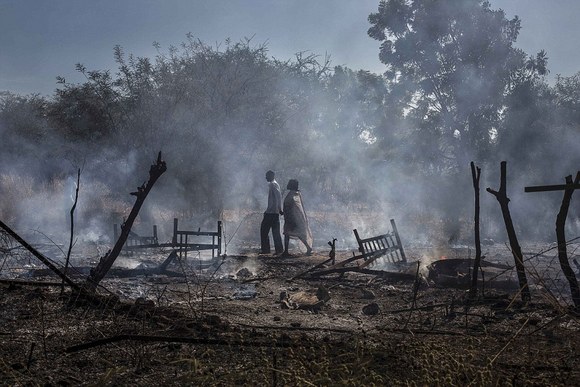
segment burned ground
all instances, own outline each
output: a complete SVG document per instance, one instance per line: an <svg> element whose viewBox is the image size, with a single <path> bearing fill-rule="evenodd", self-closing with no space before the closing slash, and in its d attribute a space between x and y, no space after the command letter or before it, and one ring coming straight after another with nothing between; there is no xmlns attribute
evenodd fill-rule
<svg viewBox="0 0 580 387"><path fill-rule="evenodd" d="M249 253L221 258L202 270L193 260L172 267L174 275L144 275L105 279L100 302L86 302L66 289L62 295L58 286L0 285L0 349L0 374L5 384L180 385L184 384L225 385L309 385L506 384L574 385L580 382L578 345L580 322L567 306L565 291L538 282L532 287L533 301L526 304L520 303L517 291L505 286L508 281L487 284L477 300L466 304L466 292L459 283L442 286L431 280L395 280L385 277L355 273L314 278L289 279L328 258L326 251L307 257L277 258ZM324 288L331 299L314 307L284 303L279 300L299 294L314 294ZM545 273L551 250L527 263L551 283L556 279ZM409 271L415 270L415 261L425 257L425 249L409 248ZM129 259L140 261L143 267L156 264L161 255L153 253ZM505 246L488 247L487 256L509 260ZM451 258L465 253L458 249L445 252ZM337 260L352 256L350 251L337 253Z"/></svg>

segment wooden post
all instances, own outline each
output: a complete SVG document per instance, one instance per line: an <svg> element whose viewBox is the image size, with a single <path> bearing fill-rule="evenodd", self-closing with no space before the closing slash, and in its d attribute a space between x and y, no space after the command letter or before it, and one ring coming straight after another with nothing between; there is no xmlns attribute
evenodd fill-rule
<svg viewBox="0 0 580 387"><path fill-rule="evenodd" d="M178 224L178 219L176 218L174 218L173 231L172 244L175 245L177 244L177 240Z"/></svg>
<svg viewBox="0 0 580 387"><path fill-rule="evenodd" d="M332 265L336 264L335 263L336 251L336 243L337 239L333 237L332 241L329 241L328 244L331 248L331 250L329 253L330 260Z"/></svg>
<svg viewBox="0 0 580 387"><path fill-rule="evenodd" d="M479 219L480 213L480 190L479 186L481 170L480 168L475 166L474 162L470 162L474 194L474 223L475 245L476 252L473 269L471 286L469 294L470 298L475 298L477 294L477 287L478 271L480 266L481 256L480 229L480 223Z"/></svg>
<svg viewBox="0 0 580 387"><path fill-rule="evenodd" d="M403 262L407 262L405 254L403 248L402 244L394 219L392 219L390 220L392 227L396 240L398 246L400 251L402 260Z"/></svg>
<svg viewBox="0 0 580 387"><path fill-rule="evenodd" d="M523 255L517 237L509 209L509 199L506 192L507 190L506 161L501 161L501 174L500 187L499 191L492 190L491 188L486 188L487 191L495 196L500 205L510 244L515 263L517 273L521 292L521 297L523 301L530 301L531 297L523 262Z"/></svg>
<svg viewBox="0 0 580 387"><path fill-rule="evenodd" d="M565 225L572 195L575 189L580 189L580 171L578 171L574 182L571 175L567 176L565 185L557 185L535 186L525 187L525 192L535 192L564 191L564 195L559 212L556 219L556 232L558 247L558 255L561 268L569 284L573 301L576 309L580 310L580 288L578 282L569 262L567 254L567 247L565 233Z"/></svg>
<svg viewBox="0 0 580 387"><path fill-rule="evenodd" d="M91 272L87 279L86 284L88 289L94 290L107 273L120 253L129 235L133 223L137 216L142 205L151 189L157 180L167 169L166 164L161 158L161 152L159 152L156 163L151 166L149 173L149 180L135 191L130 194L136 196L136 201L126 221L121 226L121 233L112 250L103 256L98 264Z"/></svg>
<svg viewBox="0 0 580 387"><path fill-rule="evenodd" d="M218 221L218 227L217 234L218 232L217 239L217 243L218 247L217 249L218 257L221 256L222 235L222 222L220 221ZM213 256L213 248L212 250L212 258Z"/></svg>
<svg viewBox="0 0 580 387"><path fill-rule="evenodd" d="M566 186L570 188L565 189L559 213L558 213L556 221L556 232L558 247L558 254L560 265L570 287L572 299L577 310L580 310L580 288L574 272L568 259L567 252L567 247L565 233L565 225L572 195L575 188L573 185L577 186L580 181L580 170L576 176L574 182L572 182L572 176L570 175L566 177Z"/></svg>
<svg viewBox="0 0 580 387"><path fill-rule="evenodd" d="M364 255L364 246L362 244L361 239L358 233L357 229L354 229L353 231L356 239L359 246L359 252L363 253Z"/></svg>

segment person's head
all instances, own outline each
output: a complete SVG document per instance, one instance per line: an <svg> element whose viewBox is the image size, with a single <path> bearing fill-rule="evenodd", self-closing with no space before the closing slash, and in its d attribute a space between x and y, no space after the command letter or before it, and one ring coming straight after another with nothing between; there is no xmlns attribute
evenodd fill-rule
<svg viewBox="0 0 580 387"><path fill-rule="evenodd" d="M287 187L287 189L297 191L299 190L299 184L298 180L294 179L290 179L288 182Z"/></svg>
<svg viewBox="0 0 580 387"><path fill-rule="evenodd" d="M273 181L275 177L275 173L271 170L268 170L266 173L266 179L268 182L272 182Z"/></svg>

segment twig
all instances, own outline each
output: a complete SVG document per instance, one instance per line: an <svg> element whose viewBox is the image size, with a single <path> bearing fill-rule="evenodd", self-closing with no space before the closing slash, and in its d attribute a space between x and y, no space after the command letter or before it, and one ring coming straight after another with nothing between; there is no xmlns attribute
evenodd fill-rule
<svg viewBox="0 0 580 387"><path fill-rule="evenodd" d="M407 319L403 328L404 329L407 327L416 306L417 295L419 287L419 279L420 261L417 261L417 267L414 285L413 286L413 296L411 308Z"/></svg>
<svg viewBox="0 0 580 387"><path fill-rule="evenodd" d="M77 181L75 193L75 197L73 205L70 210L70 236L69 245L66 257L65 265L64 270L64 274L66 277L69 264L71 252L72 251L74 235L74 213L77 204L80 184L80 175L81 171L79 167L77 174ZM61 288L61 295L64 291L64 280L63 278Z"/></svg>
<svg viewBox="0 0 580 387"><path fill-rule="evenodd" d="M530 319L528 317L526 320L519 329L508 341L500 351L490 360L489 365L491 366L500 355L515 339L523 329L528 323Z"/></svg>

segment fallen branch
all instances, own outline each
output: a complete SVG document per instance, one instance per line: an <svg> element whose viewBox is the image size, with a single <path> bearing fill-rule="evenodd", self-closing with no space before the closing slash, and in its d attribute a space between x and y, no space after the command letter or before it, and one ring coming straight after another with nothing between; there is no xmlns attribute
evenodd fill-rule
<svg viewBox="0 0 580 387"><path fill-rule="evenodd" d="M4 279L0 279L0 283L11 285L26 286L62 286L62 282L52 282L36 281L18 280Z"/></svg>
<svg viewBox="0 0 580 387"><path fill-rule="evenodd" d="M76 290L80 289L79 285L76 284L45 256L34 248L9 227L0 220L0 227L3 229L33 255L37 258L56 274L68 285L72 288Z"/></svg>
<svg viewBox="0 0 580 387"><path fill-rule="evenodd" d="M306 270L302 272L295 275L286 281L288 281L289 282L301 277L308 273L321 267L330 262L335 260L335 256L331 256L330 258Z"/></svg>
<svg viewBox="0 0 580 387"><path fill-rule="evenodd" d="M123 334L80 344L66 348L65 353L72 353L121 341L157 342L172 343L182 343L208 345L238 346L249 347L275 347L279 348L302 347L306 348L311 346L303 344L297 344L287 341L273 341L271 340L263 342L257 341L246 341L235 339L215 339L184 337L158 336Z"/></svg>
<svg viewBox="0 0 580 387"><path fill-rule="evenodd" d="M528 318L522 325L517 332L513 335L499 352L490 360L489 365L492 365L495 361L504 351L516 338L528 323L530 319Z"/></svg>
<svg viewBox="0 0 580 387"><path fill-rule="evenodd" d="M379 270L375 270L356 267L341 267L343 268L328 269L315 272L310 275L310 278L315 278L331 274L342 274L348 272L353 272L357 273L374 275L386 278L398 280L413 280L416 278L413 274L394 272L390 272Z"/></svg>

